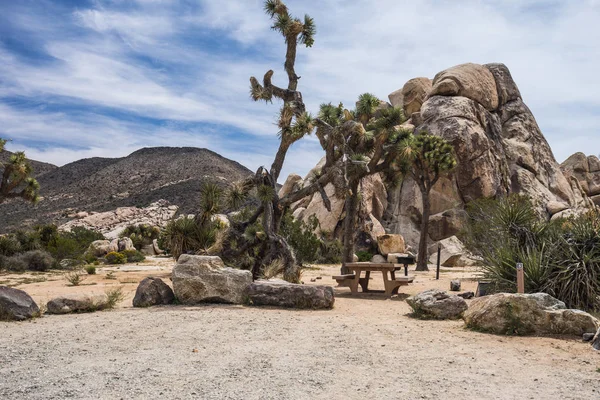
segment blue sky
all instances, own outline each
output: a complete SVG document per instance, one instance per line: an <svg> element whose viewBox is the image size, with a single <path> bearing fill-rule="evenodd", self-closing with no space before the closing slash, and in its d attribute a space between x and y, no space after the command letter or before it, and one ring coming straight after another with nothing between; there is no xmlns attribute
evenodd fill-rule
<svg viewBox="0 0 600 400"><path fill-rule="evenodd" d="M30 158L61 164L91 156L116 157L126 155L143 146L204 146L254 169L260 165L270 165L277 143L275 120L278 104L253 103L249 97L248 79L252 74L260 78L269 69L275 69L274 82L284 85L283 57L285 50L280 36L270 30L270 22L262 10L262 0L0 0L0 136L12 139L9 150L25 150ZM600 0L454 0L326 0L312 1L288 0L289 7L297 16L307 13L315 18L318 31L314 48L299 50L297 72L301 75L300 88L309 109L316 113L320 102L342 102L351 106L360 93L371 92L384 99L412 77L429 76L456 64L499 62L507 64L559 161L578 151L600 154L600 26ZM322 156L315 138L308 138L294 145L289 154L282 177L293 171L304 175Z"/></svg>

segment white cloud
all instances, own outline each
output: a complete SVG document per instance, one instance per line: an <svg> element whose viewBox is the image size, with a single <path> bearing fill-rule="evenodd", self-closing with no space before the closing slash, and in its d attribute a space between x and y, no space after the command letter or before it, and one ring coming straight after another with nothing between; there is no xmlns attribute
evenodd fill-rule
<svg viewBox="0 0 600 400"><path fill-rule="evenodd" d="M272 25L262 11L262 0L189 1L137 0L135 4L121 0L98 0L92 8L73 11L73 24L80 34L67 33L53 19L31 13L13 18L38 39L54 61L31 63L18 58L0 46L0 96L19 96L42 101L62 102L92 109L106 107L137 116L189 123L207 123L233 127L245 132L244 141L227 140L198 131L163 130L133 121L125 122L110 116L82 117L66 112L36 117L34 109L26 120L16 107L0 107L0 123L27 140L52 140L57 155L39 152L40 158L61 160L96 154L108 154L109 143L95 143L99 132L128 151L140 143L140 131L158 144L159 133L170 135L168 145L199 143L250 166L270 165L274 152L276 128L272 125L278 106L252 103L248 95L248 79L251 74L260 78L270 68L275 69L275 83L285 87L285 74L282 67L285 48L282 38L268 28ZM320 102L344 102L350 108L360 93L371 92L383 99L416 75L432 77L439 71L462 62L504 62L510 70L559 160L578 150L599 154L600 84L596 71L600 61L597 22L600 18L600 2L593 0L570 2L552 0L518 1L466 0L461 2L376 0L326 0L315 2L288 0L289 9L300 17L306 12L315 18L318 30L314 48L298 50L297 73L302 76L300 86L309 109L315 112ZM290 152L284 172L306 173L322 155L314 141L297 144ZM88 151L60 156L59 145L78 136ZM250 136L255 138L252 146L246 146ZM14 121L24 122L21 130Z"/></svg>

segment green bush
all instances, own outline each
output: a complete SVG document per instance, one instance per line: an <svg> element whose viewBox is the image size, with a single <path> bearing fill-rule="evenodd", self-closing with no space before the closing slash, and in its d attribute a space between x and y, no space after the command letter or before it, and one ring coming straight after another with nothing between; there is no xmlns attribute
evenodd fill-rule
<svg viewBox="0 0 600 400"><path fill-rule="evenodd" d="M127 237L131 239L134 245L137 250L141 250L144 246L152 244L154 240L159 238L160 234L160 229L149 225L141 224L139 225L131 225L125 228L125 229L120 235L120 237Z"/></svg>
<svg viewBox="0 0 600 400"><path fill-rule="evenodd" d="M21 252L21 246L18 240L14 236L10 235L0 236L0 255L7 256L5 257L10 257L20 252Z"/></svg>
<svg viewBox="0 0 600 400"><path fill-rule="evenodd" d="M301 265L304 263L313 263L318 261L321 257L322 246L323 244L319 237L314 233L318 226L318 220L314 215L309 218L308 223L294 218L290 212L287 212L283 218L280 233L295 252L296 261Z"/></svg>
<svg viewBox="0 0 600 400"><path fill-rule="evenodd" d="M105 259L107 263L112 265L119 264L125 264L127 261L127 256L121 253L115 252L109 252L105 257Z"/></svg>
<svg viewBox="0 0 600 400"><path fill-rule="evenodd" d="M19 272L26 271L28 266L27 265L19 256L14 256L12 257L4 257L3 260L0 260L3 264L3 269L5 269L9 271Z"/></svg>
<svg viewBox="0 0 600 400"><path fill-rule="evenodd" d="M359 262L370 262L373 256L374 255L370 252L366 251L357 251L356 253Z"/></svg>
<svg viewBox="0 0 600 400"><path fill-rule="evenodd" d="M337 239L332 240L323 240L321 244L321 256L318 261L321 263L330 264L336 264L341 263L343 255L343 243Z"/></svg>
<svg viewBox="0 0 600 400"><path fill-rule="evenodd" d="M33 250L24 253L18 256L27 266L27 269L34 271L45 271L53 267L54 261L52 257L48 252L40 250Z"/></svg>
<svg viewBox="0 0 600 400"><path fill-rule="evenodd" d="M145 257L140 251L136 250L126 250L120 253L126 257L128 263L139 262L145 260Z"/></svg>
<svg viewBox="0 0 600 400"><path fill-rule="evenodd" d="M86 272L90 275L95 275L96 273L96 267L93 265L87 265L85 268Z"/></svg>
<svg viewBox="0 0 600 400"><path fill-rule="evenodd" d="M592 212L572 218L555 221L548 221L538 215L534 206L527 198L513 195L496 201L484 200L471 203L467 210L469 217L467 228L460 236L470 251L482 259L483 278L492 281L495 291L516 292L516 263L522 263L525 277L525 291L529 293L538 292L545 292L565 302L568 307L591 311L600 310L600 215L596 212Z"/></svg>
<svg viewBox="0 0 600 400"><path fill-rule="evenodd" d="M178 259L181 254L194 253L205 251L212 246L216 241L218 229L218 222L206 221L199 223L196 219L185 216L181 218L170 221L162 232L162 241L164 248L168 249L175 259Z"/></svg>
<svg viewBox="0 0 600 400"><path fill-rule="evenodd" d="M84 254L84 261L89 264L94 264L98 262L98 258L94 255L90 253L86 253L88 254Z"/></svg>

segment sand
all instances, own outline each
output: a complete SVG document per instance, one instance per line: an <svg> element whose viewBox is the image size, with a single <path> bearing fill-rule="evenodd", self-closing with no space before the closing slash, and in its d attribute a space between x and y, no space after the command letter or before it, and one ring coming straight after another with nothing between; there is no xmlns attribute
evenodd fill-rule
<svg viewBox="0 0 600 400"><path fill-rule="evenodd" d="M463 278L463 289L475 290L475 270L444 270L438 282L432 273L417 273L415 283L402 289L402 295L388 299L376 293L351 297L347 288L336 289L336 305L332 311L302 311L222 305L157 307L148 309L131 309L131 301L138 281L149 275L165 277L167 283L172 261L168 259L152 259L137 266L113 270L116 280L106 280L107 269L83 282L88 286L68 287L62 274L46 274L47 281L17 285L31 294L40 304L57 295L68 293L100 293L111 287L122 286L128 297L116 310L77 315L47 316L28 322L12 323L0 322L0 399L157 399L363 399L367 398L426 399L482 398L489 399L600 399L600 353L575 338L502 337L465 330L463 321L424 321L410 318L405 297L431 287L448 288L450 279ZM337 267L323 266L302 275L305 283L334 285L331 275L337 272ZM24 275L0 275L0 281L17 283ZM382 287L380 275L373 273L370 288Z"/></svg>

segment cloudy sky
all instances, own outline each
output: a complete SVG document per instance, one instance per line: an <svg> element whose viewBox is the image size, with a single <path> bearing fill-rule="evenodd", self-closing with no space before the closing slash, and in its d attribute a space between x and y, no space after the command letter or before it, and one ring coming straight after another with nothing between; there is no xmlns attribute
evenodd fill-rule
<svg viewBox="0 0 600 400"><path fill-rule="evenodd" d="M10 138L9 150L26 150L28 157L61 165L87 156L120 157L146 146L203 146L255 169L260 165L270 165L277 144L275 116L279 106L250 101L248 79L252 74L260 78L269 69L275 69L274 83L286 84L282 63L285 50L282 38L270 29L270 21L262 11L262 0L0 0L0 137ZM307 13L315 18L318 31L314 48L299 50L297 72L301 75L300 88L309 109L315 112L321 102L353 104L359 93L370 92L383 99L413 76L433 76L442 69L465 62L504 62L510 69L526 102L530 107L560 162L577 150L596 155L600 150L600 0L287 0L292 12L300 16ZM293 145L283 175L292 172L305 173L322 155L314 137Z"/></svg>

